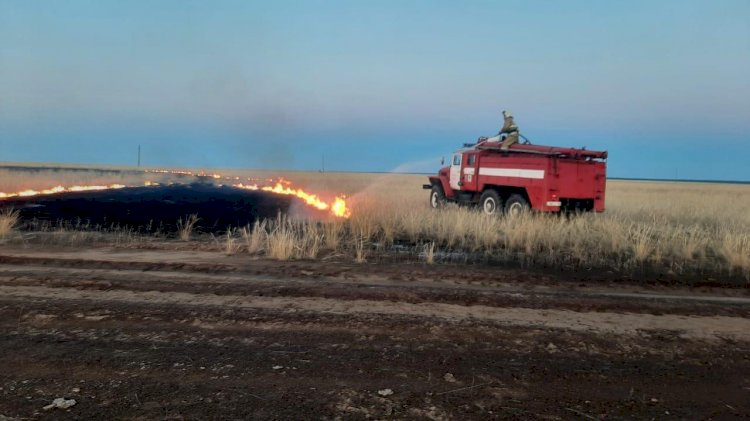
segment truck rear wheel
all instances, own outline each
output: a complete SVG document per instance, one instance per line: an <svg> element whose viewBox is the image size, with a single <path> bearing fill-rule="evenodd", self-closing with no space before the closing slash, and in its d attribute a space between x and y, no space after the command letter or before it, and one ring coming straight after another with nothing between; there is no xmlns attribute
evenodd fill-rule
<svg viewBox="0 0 750 421"><path fill-rule="evenodd" d="M495 215L499 213L502 208L502 204L501 199L499 195L496 191L492 190L487 190L482 193L480 200L480 205L484 213L490 215Z"/></svg>
<svg viewBox="0 0 750 421"><path fill-rule="evenodd" d="M512 194L506 202L505 206L505 210L506 214L513 217L521 214L529 210L529 204L523 196L519 194Z"/></svg>
<svg viewBox="0 0 750 421"><path fill-rule="evenodd" d="M438 209L443 207L445 205L446 201L445 195L442 188L438 185L434 185L431 190L430 195L430 207L434 209Z"/></svg>

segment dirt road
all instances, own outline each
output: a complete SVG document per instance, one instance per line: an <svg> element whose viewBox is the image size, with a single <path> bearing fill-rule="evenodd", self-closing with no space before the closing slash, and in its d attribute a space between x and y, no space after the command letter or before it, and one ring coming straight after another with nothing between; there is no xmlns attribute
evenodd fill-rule
<svg viewBox="0 0 750 421"><path fill-rule="evenodd" d="M281 263L208 252L107 250L28 250L3 247L0 256L0 416L15 418L233 419L368 418L467 419L547 419L740 418L750 414L750 301L747 290L666 288L566 279L552 275L497 268L393 263L356 264L331 261ZM58 396L77 400L70 409L42 410Z"/></svg>

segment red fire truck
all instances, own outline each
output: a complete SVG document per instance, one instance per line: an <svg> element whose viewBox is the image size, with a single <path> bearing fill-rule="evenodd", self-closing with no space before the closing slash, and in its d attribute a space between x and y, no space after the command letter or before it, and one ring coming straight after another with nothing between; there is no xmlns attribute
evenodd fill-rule
<svg viewBox="0 0 750 421"><path fill-rule="evenodd" d="M439 209L447 202L477 205L487 214L505 213L515 215L530 209L543 212L553 212L586 211L603 212L605 207L606 165L607 152L573 148L567 148L533 145L528 142L519 142L520 135L509 114L504 113L507 121L498 135L491 138L481 137L473 144L467 144L453 154L450 165L440 169L437 175L429 177L430 183L422 186L430 191L430 207Z"/></svg>

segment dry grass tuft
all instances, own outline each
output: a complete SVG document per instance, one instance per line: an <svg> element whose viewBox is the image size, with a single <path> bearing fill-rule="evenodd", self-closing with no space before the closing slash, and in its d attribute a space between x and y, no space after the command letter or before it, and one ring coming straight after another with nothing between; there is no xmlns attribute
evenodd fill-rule
<svg viewBox="0 0 750 421"><path fill-rule="evenodd" d="M183 241L189 241L196 224L200 219L197 214L192 214L185 217L184 219L180 218L177 222L177 227L179 238Z"/></svg>
<svg viewBox="0 0 750 421"><path fill-rule="evenodd" d="M428 264L434 264L435 262L435 245L434 241L424 245L424 250L425 262Z"/></svg>
<svg viewBox="0 0 750 421"><path fill-rule="evenodd" d="M285 215L279 214L275 219L255 223L252 229L245 231L245 241L248 252L253 253L264 252L268 257L279 260L306 259L313 259L317 258L324 243L324 229L317 223L305 220L299 221L290 219Z"/></svg>
<svg viewBox="0 0 750 421"><path fill-rule="evenodd" d="M241 234L244 241L247 253L256 254L263 252L268 240L267 239L268 235L267 226L268 221L264 220L262 221L256 221L251 228L249 227L245 227L241 229Z"/></svg>
<svg viewBox="0 0 750 421"><path fill-rule="evenodd" d="M354 240L355 256L355 262L360 263L366 263L367 259L367 248L366 243L364 238L361 237Z"/></svg>
<svg viewBox="0 0 750 421"><path fill-rule="evenodd" d="M237 253L241 250L241 245L237 239L235 239L235 230L229 227L225 235L225 242L224 251L226 255L233 255Z"/></svg>
<svg viewBox="0 0 750 421"><path fill-rule="evenodd" d="M20 217L20 211L13 209L4 209L0 211L0 238L4 238L11 234L14 229L18 224Z"/></svg>
<svg viewBox="0 0 750 421"><path fill-rule="evenodd" d="M323 224L323 242L326 247L334 251L338 249L341 243L342 232L344 225L343 221L337 220L333 220L327 222Z"/></svg>
<svg viewBox="0 0 750 421"><path fill-rule="evenodd" d="M739 272L750 280L750 235L740 235L729 233L725 233L723 238L719 247L719 253L724 259L727 265L727 268L730 273L735 271Z"/></svg>
<svg viewBox="0 0 750 421"><path fill-rule="evenodd" d="M301 247L301 242L293 224L286 216L279 215L276 220L268 224L269 228L266 238L268 254L271 258L279 260L289 260L295 257L295 250Z"/></svg>

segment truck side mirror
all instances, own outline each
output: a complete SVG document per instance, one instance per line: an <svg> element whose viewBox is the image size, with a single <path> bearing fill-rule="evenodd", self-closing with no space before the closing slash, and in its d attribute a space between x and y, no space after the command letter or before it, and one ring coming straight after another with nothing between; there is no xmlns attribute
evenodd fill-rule
<svg viewBox="0 0 750 421"><path fill-rule="evenodd" d="M441 157L441 166L444 166L445 161L444 157Z"/></svg>

